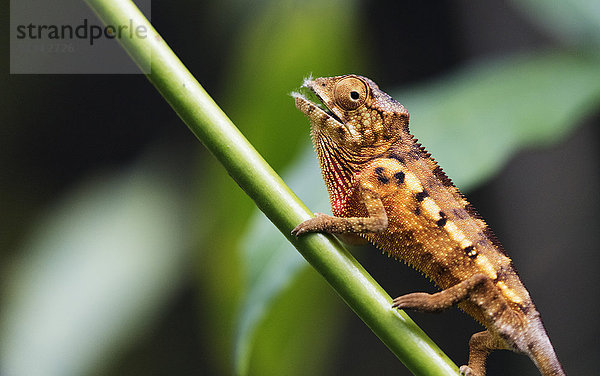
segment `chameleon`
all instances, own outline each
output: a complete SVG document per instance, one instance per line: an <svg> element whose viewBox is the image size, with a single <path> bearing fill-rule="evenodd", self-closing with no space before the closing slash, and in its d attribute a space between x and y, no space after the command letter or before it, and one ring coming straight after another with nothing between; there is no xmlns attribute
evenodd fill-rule
<svg viewBox="0 0 600 376"><path fill-rule="evenodd" d="M470 339L468 364L460 367L460 374L467 376L485 376L487 355L495 349L505 349L528 355L543 376L558 376L565 375L531 297L518 276L511 260L490 228L426 150L409 131L409 114L403 105L384 92L370 79L357 75L345 75L332 77L307 78L302 86L311 90L324 105L314 103L301 93L292 93L296 107L310 119L312 139L329 196L333 216L319 213L292 229L292 235L299 236L312 232L337 234L345 241L367 240L384 252L416 268L441 289L433 294L421 292L410 293L393 299L392 308L438 312L456 305L483 325L486 330L473 334Z"/></svg>

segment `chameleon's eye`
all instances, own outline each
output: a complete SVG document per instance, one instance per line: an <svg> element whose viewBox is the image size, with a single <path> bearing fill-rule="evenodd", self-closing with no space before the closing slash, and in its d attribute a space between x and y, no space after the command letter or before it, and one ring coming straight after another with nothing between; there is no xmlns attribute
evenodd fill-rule
<svg viewBox="0 0 600 376"><path fill-rule="evenodd" d="M363 81L355 77L348 77L338 82L334 89L334 98L336 103L345 110L350 111L357 109L365 102L367 94L367 87Z"/></svg>

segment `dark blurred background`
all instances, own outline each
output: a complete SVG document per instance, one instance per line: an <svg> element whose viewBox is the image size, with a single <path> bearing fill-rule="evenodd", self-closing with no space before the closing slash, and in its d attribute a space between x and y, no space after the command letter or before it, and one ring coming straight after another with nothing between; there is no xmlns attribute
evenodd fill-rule
<svg viewBox="0 0 600 376"><path fill-rule="evenodd" d="M190 132L143 75L9 75L8 47L5 43L0 80L1 113L0 194L0 363L8 375L182 375L246 373L256 375L321 375L410 374L389 351L310 268L300 268L272 280L284 286L268 300L240 362L241 307L252 290L252 270L262 264L241 250L255 217L252 203ZM599 196L598 113L600 106L600 75L594 76L594 66L600 66L600 7L577 0L569 11L543 1L444 1L434 2L388 1L214 1L192 2L153 0L151 22L196 78L278 172L298 170L298 156L309 147L308 121L298 113L288 95L311 72L318 76L353 72L368 76L404 103L411 114L412 128L435 158L440 152L439 160L446 171L471 171L482 150L495 154L494 164L457 182L503 242L538 307L567 374L595 375L594 355L599 354L598 229ZM536 81L523 80L507 95L527 108L527 98L578 98L564 106L532 105L533 119L560 120L543 140L518 134L500 151L476 141L496 132L486 119L468 119L479 127L467 142L461 133L449 131L438 99L469 91L470 78L517 57L539 63L560 54L571 70L557 69L556 83L578 77L567 91L563 85L536 94ZM469 337L481 327L456 309L436 315L409 314L458 365L466 363ZM435 291L419 273L368 247L352 252L393 297L412 291ZM489 358L489 375L538 373L528 358L508 352L496 352ZM509 125L514 112L501 100L487 104L503 117L494 121L524 131L526 125ZM470 101L451 108L466 118L476 110ZM436 125L416 121L429 110L440 115ZM427 126L434 135L446 128L443 138L427 143ZM453 149L465 155L467 163L451 163ZM8 12L4 11L0 30L9 35ZM412 92L423 100L409 107Z"/></svg>

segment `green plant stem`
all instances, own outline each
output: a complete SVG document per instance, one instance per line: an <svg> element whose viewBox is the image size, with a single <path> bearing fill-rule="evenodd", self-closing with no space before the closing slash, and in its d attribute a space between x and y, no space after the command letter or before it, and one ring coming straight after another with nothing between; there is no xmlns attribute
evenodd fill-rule
<svg viewBox="0 0 600 376"><path fill-rule="evenodd" d="M445 375L458 374L458 369L405 313L391 308L391 298L334 237L318 234L311 234L297 239L289 234L296 224L311 217L311 213L256 151L204 90L132 2L125 0L86 0L106 25L128 25L131 19L134 26L143 25L149 31L146 38L123 38L119 40L126 50L139 66L144 67L151 61L151 72L147 76L189 128L219 160L238 184L315 269L320 273L355 312L407 367L416 375Z"/></svg>

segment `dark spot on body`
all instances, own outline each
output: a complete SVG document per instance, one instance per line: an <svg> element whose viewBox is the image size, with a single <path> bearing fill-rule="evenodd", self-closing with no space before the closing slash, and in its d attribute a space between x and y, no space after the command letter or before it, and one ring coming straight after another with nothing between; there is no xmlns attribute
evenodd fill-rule
<svg viewBox="0 0 600 376"><path fill-rule="evenodd" d="M422 191L417 193L415 197L418 202L422 202L425 198L429 196L429 195L426 190L424 190Z"/></svg>
<svg viewBox="0 0 600 376"><path fill-rule="evenodd" d="M477 257L477 252L474 247L474 246L471 245L466 247L463 250L469 258L473 259Z"/></svg>
<svg viewBox="0 0 600 376"><path fill-rule="evenodd" d="M439 213L439 214L441 218L436 222L437 226L442 227L447 223L447 219L445 213L444 214L441 210Z"/></svg>
<svg viewBox="0 0 600 376"><path fill-rule="evenodd" d="M418 216L420 216L421 212L420 208L418 205L414 211L414 214Z"/></svg>
<svg viewBox="0 0 600 376"><path fill-rule="evenodd" d="M396 183L399 185L403 184L405 179L405 175L404 172L400 171L394 174L394 178L396 179Z"/></svg>
<svg viewBox="0 0 600 376"><path fill-rule="evenodd" d="M389 182L389 179L385 176L383 174L385 170L383 167L376 167L374 170L375 173L379 182L386 184Z"/></svg>

